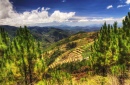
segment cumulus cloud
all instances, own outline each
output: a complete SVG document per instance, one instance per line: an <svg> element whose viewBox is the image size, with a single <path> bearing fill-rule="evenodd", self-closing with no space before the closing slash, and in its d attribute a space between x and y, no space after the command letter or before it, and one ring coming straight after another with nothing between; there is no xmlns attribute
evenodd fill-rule
<svg viewBox="0 0 130 85"><path fill-rule="evenodd" d="M123 18L116 18L110 17L106 18L100 17L87 17L75 16L75 12L62 12L58 10L56 10L51 14L49 14L48 10L50 10L50 8L43 8L45 7L40 8L40 7L34 10L30 11L26 11L22 13L17 13L13 8L12 2L11 4L9 1L10 0L0 0L0 25L4 25L21 26L25 25L30 26L42 26L59 25L64 24L62 25L77 26L83 26L97 24L102 24L106 21L108 23L114 24L113 23L114 21L118 21L119 23L121 22ZM113 7L114 6L110 5L106 8L109 9Z"/></svg>
<svg viewBox="0 0 130 85"><path fill-rule="evenodd" d="M8 18L12 17L12 14L14 17L15 11L13 11L13 7L11 3L10 4L9 0L0 0L0 19Z"/></svg>
<svg viewBox="0 0 130 85"><path fill-rule="evenodd" d="M54 21L62 22L66 20L66 21L70 18L75 15L75 12L65 13L63 13L59 11L55 11L50 17L51 20Z"/></svg>
<svg viewBox="0 0 130 85"><path fill-rule="evenodd" d="M126 0L126 4L130 4L130 0Z"/></svg>
<svg viewBox="0 0 130 85"><path fill-rule="evenodd" d="M111 5L107 6L107 9L114 8L112 7L114 6Z"/></svg>
<svg viewBox="0 0 130 85"><path fill-rule="evenodd" d="M118 5L117 8L125 7L127 5Z"/></svg>
<svg viewBox="0 0 130 85"><path fill-rule="evenodd" d="M32 12L26 11L22 13L17 13L13 8L12 2L11 4L9 1L10 0L0 0L0 25L13 25L17 26L22 25L29 25L41 23L50 23L55 21L58 22L63 22L67 21L67 20L75 15L75 12L68 12L70 13L61 12L58 10L55 11L49 16L48 10L50 10L50 8L46 8L42 7L43 8L38 8L35 10L30 11Z"/></svg>

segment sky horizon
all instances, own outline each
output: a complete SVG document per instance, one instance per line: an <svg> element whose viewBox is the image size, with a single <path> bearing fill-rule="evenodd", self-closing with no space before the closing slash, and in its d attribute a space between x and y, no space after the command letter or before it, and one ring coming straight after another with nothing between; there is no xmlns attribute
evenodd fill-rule
<svg viewBox="0 0 130 85"><path fill-rule="evenodd" d="M88 0L84 0L80 1L76 0L0 0L0 25L22 26L24 25L29 26L57 26L61 25L74 26L84 26L101 25L105 22L107 22L109 24L113 24L113 22L117 21L120 26L121 24L123 19L127 14L130 10L130 0Z"/></svg>

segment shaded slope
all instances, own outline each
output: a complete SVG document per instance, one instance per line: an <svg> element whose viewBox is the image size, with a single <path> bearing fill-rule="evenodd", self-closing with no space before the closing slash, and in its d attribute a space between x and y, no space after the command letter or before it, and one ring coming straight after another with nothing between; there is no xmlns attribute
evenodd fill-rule
<svg viewBox="0 0 130 85"><path fill-rule="evenodd" d="M73 33L71 32L66 30L62 30L57 28L51 27L28 27L28 28L31 32L35 39L36 39L43 42L43 46L45 47L51 44L52 43L56 42L71 35ZM16 35L16 32L19 27L10 26L6 25L2 25L4 26L0 26L1 29L1 27L5 29L5 32L6 30L9 35L11 39Z"/></svg>

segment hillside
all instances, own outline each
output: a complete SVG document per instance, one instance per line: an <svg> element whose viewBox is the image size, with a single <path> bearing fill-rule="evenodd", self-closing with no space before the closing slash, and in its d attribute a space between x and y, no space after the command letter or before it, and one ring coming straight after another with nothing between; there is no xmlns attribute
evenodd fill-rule
<svg viewBox="0 0 130 85"><path fill-rule="evenodd" d="M50 27L52 26L48 27L50 26L46 27L41 27L35 26L33 27L27 27L30 31L34 37L36 39L43 42L43 47L47 47L51 44L60 40L64 38L66 38L76 33L81 32L88 32L95 31L99 30L99 27L95 26L90 27L88 26L84 27L80 27L76 26L77 27L63 26L58 26ZM11 39L16 35L16 32L19 27L10 26L6 25L1 25L0 27L4 28L5 30L8 34Z"/></svg>
<svg viewBox="0 0 130 85"><path fill-rule="evenodd" d="M53 68L57 66L57 65L61 65L61 64L73 62L77 61L81 61L86 58L83 58L82 53L85 49L86 48L91 48L89 47L93 44L93 40L96 38L97 32L88 32L90 33L84 32L80 32L67 38L61 40L53 44L45 50L45 54L42 55L45 56L52 57L54 52L58 50L59 50L63 53L57 56L56 57L53 61L49 67L49 68Z"/></svg>
<svg viewBox="0 0 130 85"><path fill-rule="evenodd" d="M64 67L62 70L64 75L68 76L72 77L72 73L76 71L76 70L67 69L66 68L66 63L67 65L69 64L78 62L81 63L79 61L87 60L88 57L84 57L82 56L82 52L84 52L85 48L90 48L91 44L93 44L93 39L96 38L97 33L95 32L85 33L87 32L80 32L54 43L48 47L47 48L43 47L42 49L42 42L40 42L36 41L36 38L33 38L33 37L27 28L26 27L24 28L17 29L17 35L14 36L17 36L13 38L11 42L9 38L7 35L8 33L1 28L0 33L1 33L0 37L1 39L0 44L1 42L0 49L0 56L4 56L5 59L1 58L0 57L0 61L2 64L2 68L0 70L0 74L1 72L6 70L8 71L3 74L1 74L2 76L0 79L8 79L14 77L13 80L11 80L5 84L14 84L12 81L16 80L15 81L15 85L16 83L23 84L23 81L28 82L29 79L27 77L30 76L32 83L33 82L37 82L43 78L48 80L50 75L51 76L55 77L57 76L52 74L54 74L58 71L53 71L56 69L60 66L63 65L65 65L65 69ZM17 80L17 78L24 78L25 76L26 78L26 80L20 80L22 79ZM3 84L8 80L5 81L0 83ZM77 68L77 71L81 69L79 68ZM66 69L67 73L64 71L63 70L64 69L65 70ZM23 73L16 73L20 71ZM36 74L32 76L34 77L31 77L32 74ZM24 77L20 77L23 75L24 73ZM29 56L31 57L26 57L24 56ZM42 52L42 55L39 54ZM62 30L57 30L60 31ZM87 46L85 45L88 44ZM5 63L5 66L3 66L4 65ZM20 67L18 66L21 65ZM11 75L9 76L6 75Z"/></svg>
<svg viewBox="0 0 130 85"><path fill-rule="evenodd" d="M120 81L120 75L122 74L119 74L119 78L116 74L113 74L117 76L110 75L112 74L108 72L108 76L103 76L102 71L98 70L96 68L102 69L100 66L98 68L97 64L102 60L102 56L101 59L100 61L100 59L96 61L96 63L95 68L92 68L90 64L91 64L92 61L90 60L94 53L99 52L96 50L93 51L93 49L98 49L99 47L99 50L103 51L102 48L104 48L104 51L107 50L106 45L107 42L109 47L109 42L111 42L111 41L109 41L110 36L114 36L114 34L109 35L108 33L110 32L109 29L110 29L108 24L108 28L106 24L103 24L105 25L101 28L100 32L80 32L73 35L67 38L61 40L53 44L45 50L43 56L44 56L47 63L47 68L45 69L45 73L46 71L48 75L51 75L47 72L50 72L51 73L52 71L61 73L57 75L58 79L62 74L63 71L63 73L65 72L70 73L70 74L72 78L71 83L74 83L71 85L85 85L87 82L87 85L99 85L102 83L104 83L104 85L121 85L122 81ZM64 78L62 79L61 80L62 82L64 79L64 81L63 85L67 84L66 83L70 84L68 79L66 79L66 78L70 78L68 77ZM111 31L112 33L112 30L116 32L118 31L120 34L121 29L117 29L110 28L112 29ZM128 76L125 80L126 85L130 83L129 78ZM96 46L98 41L102 45L97 48L92 46ZM102 34L102 40L100 42L100 38L98 37ZM109 48L111 48L113 51L114 49L111 44ZM110 55L109 49L107 54L105 55ZM112 64L116 61L112 60L113 61L109 63ZM129 76L129 72L128 70L126 75ZM95 54L100 58L101 55ZM120 69L118 66L118 69L115 67L113 68L119 70ZM116 28L116 22L114 25L115 27ZM105 34L101 32L105 32L107 34ZM48 83L49 85L49 81L45 81ZM106 60L102 62L107 62ZM118 34L115 34L115 35L116 36ZM97 71L97 73L96 74L96 69ZM108 32L106 31L107 29L108 31ZM107 37L105 38L103 38L103 37ZM112 59L111 57L110 60ZM92 70L93 69L95 70Z"/></svg>
<svg viewBox="0 0 130 85"><path fill-rule="evenodd" d="M88 68L86 65L86 62L89 58L91 50L91 46L93 45L94 41L95 38L96 40L97 34L99 32L80 32L78 33L77 33L67 38L61 40L53 44L46 49L45 49L43 54L42 55L44 58L46 62L47 68L45 70L45 74L47 71L47 74L46 75L51 76L50 73L54 71L54 73L57 69L58 70L62 73L62 72L66 74L66 72L69 73L70 77L73 77L74 80L73 81L82 79L83 78L87 75L85 74L84 74ZM87 54L85 53L87 50ZM45 76L46 79L47 76ZM65 81L67 81L66 78ZM68 83L69 85L69 80ZM59 75L60 77L60 74Z"/></svg>
<svg viewBox="0 0 130 85"><path fill-rule="evenodd" d="M73 32L66 30L64 30L52 27L28 27L28 28L34 37L36 39L43 42L43 46L45 47L51 44L60 40L69 36L73 34ZM8 34L11 39L16 35L16 31L18 30L18 27L10 26L6 25L2 25L4 26L0 26L0 27L4 28L4 29Z"/></svg>
<svg viewBox="0 0 130 85"><path fill-rule="evenodd" d="M66 30L62 30L57 28L49 27L29 27L30 30L34 37L35 38L38 40L42 41L43 45L43 47L45 47L49 45L62 39L68 37L74 33L71 32Z"/></svg>
<svg viewBox="0 0 130 85"><path fill-rule="evenodd" d="M46 29L36 28L38 29L33 28L29 28L25 27L17 29L16 34L11 38L7 35L9 34L4 28L0 28L0 84L3 85L87 85L129 85L130 83L130 28L130 11L122 22L123 26L119 28L116 22L112 25L106 23L106 21L99 31L95 32L79 32L70 36L66 36L66 32L60 29L56 29L50 28ZM44 41L40 41L34 36L40 34L45 34L48 40L53 41L48 44ZM55 40L51 40L52 36L56 36ZM42 46L44 42L46 46Z"/></svg>
<svg viewBox="0 0 130 85"><path fill-rule="evenodd" d="M1 82L2 85L5 84L4 82L8 82L6 84L24 84L24 82L30 83L29 82L29 77L30 77L33 83L32 85L34 84L39 85L58 85L56 84L63 85L86 85L84 84L91 85L100 85L101 83L105 83L105 85L116 85L120 84L118 78L110 74L106 77L107 76L102 76L101 72L95 73L96 69L91 67L91 57L93 53L92 50L93 50L93 46L96 45L96 41L99 39L99 35L103 34L101 33L105 31L106 33L105 28L100 30L100 32L79 32L68 37L58 41L59 42L55 42L47 47L47 48L42 46L43 44L38 42L29 34L26 34L29 36L23 35L23 34L28 32L27 28L23 28L21 29L17 29L22 32L16 36L12 42L11 46L10 46L12 50L7 50L6 52L6 49L8 49L2 41L0 41L2 44L0 47L0 56L2 56L4 52L6 61L2 63L3 59L0 60L1 64L5 64L5 66L2 66L2 69L0 69L1 72L7 70L7 72L1 75L0 79L6 79L13 78L12 80L8 80ZM5 41L8 41L8 39L3 30L1 30L2 35L1 36L5 35ZM125 83L129 84L129 79L125 79ZM21 57L23 56L28 56L31 55L35 57L29 57L29 59L26 57ZM23 77L20 76L27 72L26 76ZM20 71L19 69L23 70L21 71L22 73L16 73ZM24 63L20 62L24 59L23 58L25 59ZM24 80L23 81L24 77L28 77L27 78L28 79ZM103 36L105 37L108 33L104 34ZM23 45L25 50L21 50L19 49L23 49ZM24 66L22 67L18 67L19 65ZM30 43L28 49L28 42ZM21 45L21 40L26 42L24 42L23 41ZM28 71L24 71L25 68ZM28 51L30 53L27 53L27 49ZM34 75L31 77L32 73ZM23 55L20 57L19 56L19 55ZM101 48L103 47L105 46L101 46ZM130 75L128 72L128 76ZM17 38L19 37L20 39ZM101 40L102 41L105 39ZM42 53L41 55L39 54ZM16 57L18 56L19 58ZM31 66L32 68L29 67ZM11 74L6 74L9 73ZM9 75L11 76L6 76ZM6 81L11 81L9 82Z"/></svg>

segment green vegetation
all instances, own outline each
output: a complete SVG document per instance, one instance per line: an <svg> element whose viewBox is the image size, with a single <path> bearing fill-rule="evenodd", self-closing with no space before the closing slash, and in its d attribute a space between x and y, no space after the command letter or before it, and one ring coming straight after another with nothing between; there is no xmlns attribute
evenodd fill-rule
<svg viewBox="0 0 130 85"><path fill-rule="evenodd" d="M129 27L130 21L130 13L128 13L128 14L123 21L123 26L122 28L118 28L117 26L117 22L114 23L112 27L109 23L108 26L105 22L101 29L99 34L98 35L98 39L95 40L94 44L91 49L92 49L92 54L89 58L90 65L93 70L94 74L102 75L104 77L108 75L108 74L116 76L119 80L120 85L124 85L125 83L124 79L128 78L129 69L130 63L130 41L130 31ZM101 83L104 84L104 82Z"/></svg>
<svg viewBox="0 0 130 85"><path fill-rule="evenodd" d="M66 46L67 51L68 50L76 47L76 43L74 42L70 43L69 42Z"/></svg>
<svg viewBox="0 0 130 85"><path fill-rule="evenodd" d="M1 77L1 83L6 84L6 83L10 84L13 82L6 82L11 80L10 79L12 80L10 81L22 82L18 80L20 79L19 78L25 82L25 84L33 83L32 82L33 80L34 66L38 57L40 57L41 52L40 47L40 43L35 40L32 36L29 31L26 27L23 28L19 28L17 31L16 37L11 41L8 40L10 40L7 34L4 30L4 29L1 28L1 36L2 40L1 47L2 51L1 49L1 57L0 55L1 65L0 71ZM6 73L3 73L4 72ZM22 77L19 77L20 76ZM3 81L4 80L6 81Z"/></svg>
<svg viewBox="0 0 130 85"><path fill-rule="evenodd" d="M26 26L22 28L22 27L18 28L16 33L14 37L10 37L6 31L5 32L4 28L0 28L0 85L129 85L130 83L130 36L130 13L128 13L128 14L123 21L123 25L120 29L117 25L117 21L112 25L104 23L99 32L90 32L88 33L84 32L80 32L73 35L67 38L63 39L59 41L58 40L64 37L66 37L61 30L57 31L58 30L52 30L48 32L52 35L57 36L58 36L55 40L59 42L56 42L46 48L44 47L43 46L44 41L38 39L37 40L35 35L31 33L29 29ZM37 33L37 29L33 29L33 33ZM61 31L61 33L58 32Z"/></svg>

